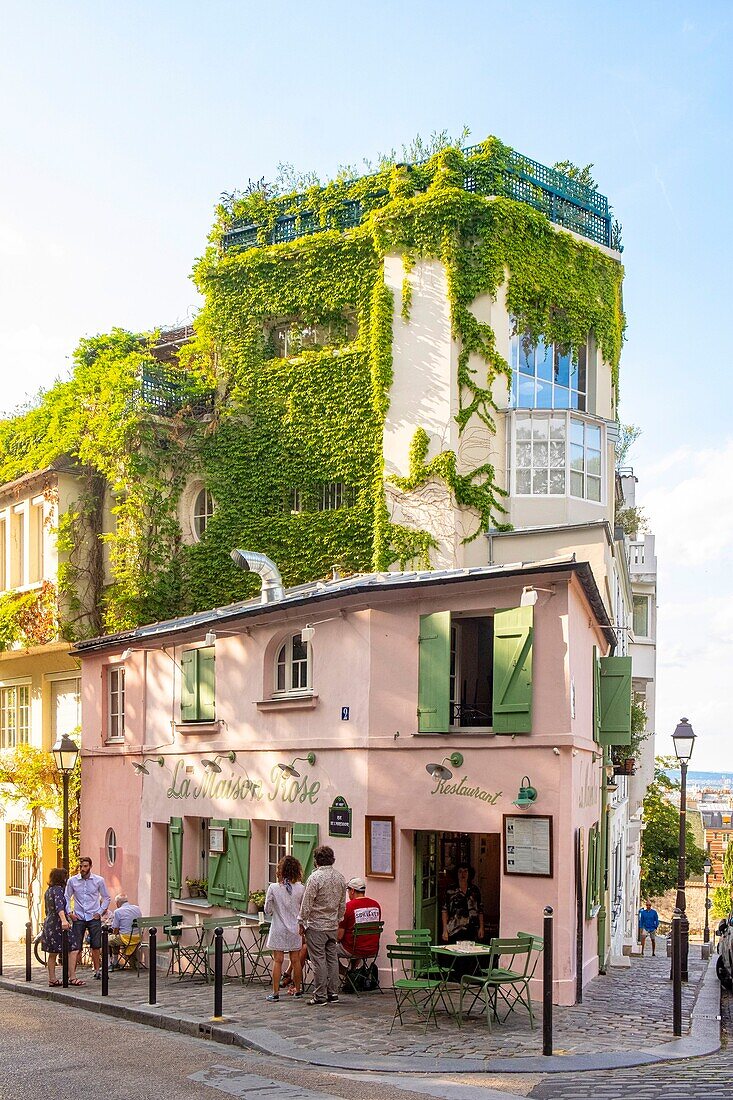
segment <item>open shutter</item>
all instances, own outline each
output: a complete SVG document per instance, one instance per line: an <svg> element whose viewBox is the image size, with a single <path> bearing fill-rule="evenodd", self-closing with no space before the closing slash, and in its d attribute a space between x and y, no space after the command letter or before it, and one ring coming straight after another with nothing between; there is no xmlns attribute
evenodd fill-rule
<svg viewBox="0 0 733 1100"><path fill-rule="evenodd" d="M168 872L167 877L168 895L172 898L180 898L182 882L182 858L183 822L181 818L171 818L168 827Z"/></svg>
<svg viewBox="0 0 733 1100"><path fill-rule="evenodd" d="M251 821L244 819L230 819L228 837L227 870L226 903L235 910L246 911L249 899L250 840L251 836Z"/></svg>
<svg viewBox="0 0 733 1100"><path fill-rule="evenodd" d="M586 920L595 918L599 908L599 858L600 850L598 825L594 824L589 830L588 841L586 884Z"/></svg>
<svg viewBox="0 0 733 1100"><path fill-rule="evenodd" d="M600 659L601 698L600 715L600 743L604 745L630 745L631 738L632 657L604 657Z"/></svg>
<svg viewBox="0 0 733 1100"><path fill-rule="evenodd" d="M214 647L208 647L197 650L198 662L198 718L202 721L210 721L215 719L215 652Z"/></svg>
<svg viewBox="0 0 733 1100"><path fill-rule="evenodd" d="M450 611L420 616L418 702L418 732L450 732Z"/></svg>
<svg viewBox="0 0 733 1100"><path fill-rule="evenodd" d="M593 706L594 710L593 719L593 740L600 743L601 709L601 667L597 647L593 645Z"/></svg>
<svg viewBox="0 0 733 1100"><path fill-rule="evenodd" d="M226 901L227 873L227 862L228 852L218 854L210 851L208 857L208 899L218 905L225 905ZM228 824L227 820L217 820L211 819L209 823L210 827L222 827L227 828Z"/></svg>
<svg viewBox="0 0 733 1100"><path fill-rule="evenodd" d="M293 827L292 855L300 862L303 870L303 879L307 878L313 868L313 854L318 842L318 824L308 823L296 824Z"/></svg>
<svg viewBox="0 0 733 1100"><path fill-rule="evenodd" d="M494 616L493 721L494 733L501 734L531 733L533 606L497 611Z"/></svg>
<svg viewBox="0 0 733 1100"><path fill-rule="evenodd" d="M197 650L186 650L182 653L181 662L182 675L181 680L181 722L194 721L198 718L197 707L197 677L196 673L197 667Z"/></svg>

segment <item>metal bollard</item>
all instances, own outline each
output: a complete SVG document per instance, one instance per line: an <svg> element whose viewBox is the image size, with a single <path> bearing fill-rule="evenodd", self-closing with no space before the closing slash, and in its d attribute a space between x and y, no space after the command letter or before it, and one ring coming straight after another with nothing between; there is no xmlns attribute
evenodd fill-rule
<svg viewBox="0 0 733 1100"><path fill-rule="evenodd" d="M551 1056L553 1052L553 1022L552 1018L553 996L553 907L547 906L544 910L543 933L544 940L543 959L543 1055Z"/></svg>
<svg viewBox="0 0 733 1100"><path fill-rule="evenodd" d="M26 922L25 950L25 982L31 982L32 978L31 968L32 966L32 926L30 922Z"/></svg>
<svg viewBox="0 0 733 1100"><path fill-rule="evenodd" d="M0 978L3 974L3 923L0 919Z"/></svg>
<svg viewBox="0 0 733 1100"><path fill-rule="evenodd" d="M672 921L672 970L673 992L673 1035L682 1036L682 926L682 915L680 909L675 909Z"/></svg>
<svg viewBox="0 0 733 1100"><path fill-rule="evenodd" d="M223 1003L223 927L216 927L214 931L214 1013L212 1020L218 1021L223 1019L222 1011Z"/></svg>
<svg viewBox="0 0 733 1100"><path fill-rule="evenodd" d="M157 929L153 927L149 932L148 958L149 972L149 1004L154 1006L157 1002Z"/></svg>
<svg viewBox="0 0 733 1100"><path fill-rule="evenodd" d="M109 974L109 928L104 924L101 930L101 993L102 997L108 996Z"/></svg>

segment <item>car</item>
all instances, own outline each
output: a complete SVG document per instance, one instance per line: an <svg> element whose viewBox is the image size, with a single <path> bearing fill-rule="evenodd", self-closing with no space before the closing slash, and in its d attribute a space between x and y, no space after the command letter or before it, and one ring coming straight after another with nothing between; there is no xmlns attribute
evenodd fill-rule
<svg viewBox="0 0 733 1100"><path fill-rule="evenodd" d="M716 961L716 973L721 984L728 990L733 990L733 914L726 919L721 920L718 927L718 957Z"/></svg>

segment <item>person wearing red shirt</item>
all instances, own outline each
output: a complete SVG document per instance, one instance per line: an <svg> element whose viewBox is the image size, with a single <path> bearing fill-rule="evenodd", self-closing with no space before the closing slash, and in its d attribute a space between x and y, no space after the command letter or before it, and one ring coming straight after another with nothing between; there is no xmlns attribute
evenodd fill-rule
<svg viewBox="0 0 733 1100"><path fill-rule="evenodd" d="M353 877L347 883L347 902L344 915L338 930L338 952L340 960L374 956L378 950L379 938L377 934L358 939L358 956L354 956L354 927L359 924L381 921L381 908L378 902L365 896L366 890L365 880L360 877Z"/></svg>

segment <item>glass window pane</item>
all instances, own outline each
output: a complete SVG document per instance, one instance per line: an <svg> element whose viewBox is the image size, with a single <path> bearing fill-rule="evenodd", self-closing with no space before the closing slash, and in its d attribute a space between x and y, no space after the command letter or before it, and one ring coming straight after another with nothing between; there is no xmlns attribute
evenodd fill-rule
<svg viewBox="0 0 733 1100"><path fill-rule="evenodd" d="M527 468L531 467L531 444L529 443L522 442L516 444L516 463L517 467L523 467Z"/></svg>
<svg viewBox="0 0 733 1100"><path fill-rule="evenodd" d="M572 442L582 445L584 440L584 424L582 421L571 419L571 429L570 436Z"/></svg>
<svg viewBox="0 0 733 1100"><path fill-rule="evenodd" d="M556 386L554 392L554 407L559 408L570 408L570 390L564 387Z"/></svg>
<svg viewBox="0 0 733 1100"><path fill-rule="evenodd" d="M587 454L586 465L587 472L592 475L600 477L601 473L601 455L599 451L588 450Z"/></svg>
<svg viewBox="0 0 733 1100"><path fill-rule="evenodd" d="M531 491L531 474L529 470L517 470L516 475L516 490L517 494L529 495Z"/></svg>
<svg viewBox="0 0 733 1100"><path fill-rule="evenodd" d="M535 407L540 408L552 408L552 388L550 384L538 380Z"/></svg>
<svg viewBox="0 0 733 1100"><path fill-rule="evenodd" d="M546 441L548 438L549 422L547 417L536 417L532 419L532 436L535 441Z"/></svg>
<svg viewBox="0 0 733 1100"><path fill-rule="evenodd" d="M565 462L565 446L563 442L552 441L550 444L549 455L549 464L551 468L564 468Z"/></svg>
<svg viewBox="0 0 733 1100"><path fill-rule="evenodd" d="M548 490L548 474L546 470L534 470L532 476L532 494L546 494Z"/></svg>
<svg viewBox="0 0 733 1100"><path fill-rule="evenodd" d="M565 440L566 425L566 421L564 417L551 417L549 422L550 426L550 439Z"/></svg>
<svg viewBox="0 0 733 1100"><path fill-rule="evenodd" d="M596 450L600 450L601 446L601 437L600 428L597 426L586 424L585 429L585 437L587 446Z"/></svg>
<svg viewBox="0 0 733 1100"><path fill-rule="evenodd" d="M580 393L575 391L571 391L571 407L580 411L586 411L586 401L585 394Z"/></svg>
<svg viewBox="0 0 733 1100"><path fill-rule="evenodd" d="M521 373L518 377L518 384L517 403L519 407L530 408L534 407L535 385L534 378Z"/></svg>
<svg viewBox="0 0 733 1100"><path fill-rule="evenodd" d="M532 464L535 469L539 468L543 469L548 466L548 444L535 442L533 446L533 460Z"/></svg>
<svg viewBox="0 0 733 1100"><path fill-rule="evenodd" d="M583 474L571 471L570 478L570 491L572 496L579 497L583 497Z"/></svg>
<svg viewBox="0 0 733 1100"><path fill-rule="evenodd" d="M563 495L565 492L565 471L564 466L560 469L551 469L549 479L549 490L551 494L558 495Z"/></svg>
<svg viewBox="0 0 733 1100"><path fill-rule="evenodd" d="M516 437L517 441L522 440L527 440L531 439L531 418L525 414L515 418L516 432Z"/></svg>
<svg viewBox="0 0 733 1100"><path fill-rule="evenodd" d="M582 346L578 351L578 361L575 368L577 373L577 389L584 394L587 392L587 384L586 380L587 374L586 370L587 356L587 350L586 346Z"/></svg>
<svg viewBox="0 0 733 1100"><path fill-rule="evenodd" d="M556 384L565 387L569 386L570 366L570 357L569 353L562 353L556 346L554 361L554 376Z"/></svg>
<svg viewBox="0 0 733 1100"><path fill-rule="evenodd" d="M525 337L523 336L518 339L519 347L518 355L519 359L519 369L525 373L534 375L534 349Z"/></svg>
<svg viewBox="0 0 733 1100"><path fill-rule="evenodd" d="M584 467L584 455L583 448L577 444L573 443L570 448L570 461L571 469L582 472Z"/></svg>
<svg viewBox="0 0 733 1100"><path fill-rule="evenodd" d="M552 345L545 345L541 340L538 344L535 354L536 370L538 378L548 381L552 381L553 373L552 363L553 359L553 350Z"/></svg>
<svg viewBox="0 0 733 1100"><path fill-rule="evenodd" d="M588 499L595 501L600 502L601 498L601 483L600 478L588 477L587 479L587 493Z"/></svg>
<svg viewBox="0 0 733 1100"><path fill-rule="evenodd" d="M649 633L648 626L649 599L645 596L633 596L633 628L634 634L638 637L647 637Z"/></svg>
<svg viewBox="0 0 733 1100"><path fill-rule="evenodd" d="M293 661L303 661L307 660L307 645L302 641L300 633L292 638L292 643Z"/></svg>

